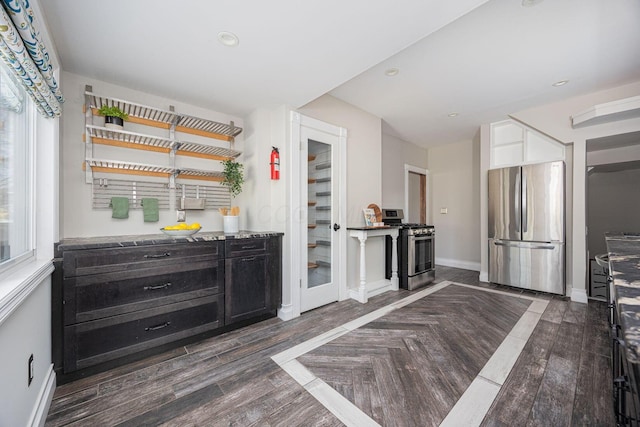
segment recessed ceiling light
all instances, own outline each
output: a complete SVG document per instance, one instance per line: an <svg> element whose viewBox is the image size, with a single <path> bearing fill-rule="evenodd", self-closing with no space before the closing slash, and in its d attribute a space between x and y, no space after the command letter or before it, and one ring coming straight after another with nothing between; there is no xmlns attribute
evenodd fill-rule
<svg viewBox="0 0 640 427"><path fill-rule="evenodd" d="M542 2L544 0L522 0L522 6L525 7L529 7L533 6Z"/></svg>
<svg viewBox="0 0 640 427"><path fill-rule="evenodd" d="M390 68L385 71L385 75L391 77L395 76L399 73L399 69L397 68Z"/></svg>
<svg viewBox="0 0 640 427"><path fill-rule="evenodd" d="M457 112L452 112L448 114L448 118L449 117L453 118L458 116L460 114Z"/></svg>
<svg viewBox="0 0 640 427"><path fill-rule="evenodd" d="M237 36L234 34L230 32L226 31L222 31L218 33L218 39L222 44L226 46L233 47L237 46L239 44L239 40Z"/></svg>
<svg viewBox="0 0 640 427"><path fill-rule="evenodd" d="M552 84L552 86L557 87L563 86L569 82L569 80L563 80L556 82Z"/></svg>

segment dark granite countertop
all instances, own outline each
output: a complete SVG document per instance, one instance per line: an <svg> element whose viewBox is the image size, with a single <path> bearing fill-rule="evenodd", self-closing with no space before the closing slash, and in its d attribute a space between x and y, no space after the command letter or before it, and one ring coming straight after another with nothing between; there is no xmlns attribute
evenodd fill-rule
<svg viewBox="0 0 640 427"><path fill-rule="evenodd" d="M64 239L56 244L56 254L65 250L95 249L104 248L142 246L161 244L192 242L214 241L221 240L256 238L278 236L284 235L285 233L269 231L263 232L245 231L243 230L235 234L225 234L221 231L217 232L199 232L189 236L170 236L165 234L139 235L130 235L95 237L71 238Z"/></svg>
<svg viewBox="0 0 640 427"><path fill-rule="evenodd" d="M609 256L610 272L613 278L613 297L616 303L617 312L623 338L625 342L627 360L632 363L640 363L640 233L607 233L605 237Z"/></svg>

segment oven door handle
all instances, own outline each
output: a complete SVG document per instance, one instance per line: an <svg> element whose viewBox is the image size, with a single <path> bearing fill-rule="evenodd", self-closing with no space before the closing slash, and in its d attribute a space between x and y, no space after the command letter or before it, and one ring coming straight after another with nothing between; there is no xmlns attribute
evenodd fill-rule
<svg viewBox="0 0 640 427"><path fill-rule="evenodd" d="M421 235L417 236L413 235L411 237L410 235L410 240L415 241L433 240L435 236L431 235Z"/></svg>

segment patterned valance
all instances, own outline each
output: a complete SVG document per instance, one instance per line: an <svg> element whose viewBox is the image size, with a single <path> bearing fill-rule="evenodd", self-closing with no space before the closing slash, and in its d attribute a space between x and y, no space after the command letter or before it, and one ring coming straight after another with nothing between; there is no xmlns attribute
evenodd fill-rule
<svg viewBox="0 0 640 427"><path fill-rule="evenodd" d="M55 117L61 114L61 104L64 100L53 74L53 70L45 47L39 37L39 33L34 25L34 15L28 0L0 0L0 52L0 56L3 60L13 71L33 99L39 111L47 117Z"/></svg>

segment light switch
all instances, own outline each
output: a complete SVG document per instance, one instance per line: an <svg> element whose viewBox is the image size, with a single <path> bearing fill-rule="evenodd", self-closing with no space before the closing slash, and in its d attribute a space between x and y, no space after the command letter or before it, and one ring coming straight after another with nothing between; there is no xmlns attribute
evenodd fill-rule
<svg viewBox="0 0 640 427"><path fill-rule="evenodd" d="M440 208L440 214L446 214L448 213L448 209L446 208Z"/></svg>

